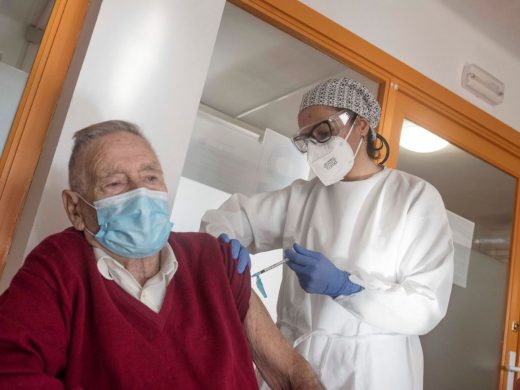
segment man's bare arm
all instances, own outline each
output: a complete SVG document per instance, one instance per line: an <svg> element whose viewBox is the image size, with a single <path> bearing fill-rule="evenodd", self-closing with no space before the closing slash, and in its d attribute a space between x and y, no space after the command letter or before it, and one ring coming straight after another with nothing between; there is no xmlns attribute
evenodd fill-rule
<svg viewBox="0 0 520 390"><path fill-rule="evenodd" d="M256 294L252 291L248 312L244 321L244 328L253 356L254 361L261 375L271 388L276 389L323 389L323 388L307 361L290 346L273 322L265 307Z"/></svg>

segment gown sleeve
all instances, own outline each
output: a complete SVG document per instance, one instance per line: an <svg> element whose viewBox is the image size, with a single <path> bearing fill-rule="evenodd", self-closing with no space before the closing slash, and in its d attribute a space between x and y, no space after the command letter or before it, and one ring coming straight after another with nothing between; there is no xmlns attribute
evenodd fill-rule
<svg viewBox="0 0 520 390"><path fill-rule="evenodd" d="M37 256L30 255L24 266L14 278L9 288L0 298L0 388L65 389L64 385L58 378L66 364L67 348L66 316L67 308L61 304L62 300L61 293L58 284L54 284L52 274L40 264Z"/></svg>
<svg viewBox="0 0 520 390"><path fill-rule="evenodd" d="M422 206L418 205L419 212L412 212L406 221L403 234L396 239L400 240L398 255L399 257L397 275L397 280L391 282L377 275L369 274L360 270L354 271L350 277L351 281L366 288L359 293L348 296L342 296L335 298L338 303L365 322L390 332L419 335L428 333L439 323L446 314L453 280L453 246L451 230L449 226L446 212L440 196L436 191ZM379 253L383 260L386 253Z"/></svg>
<svg viewBox="0 0 520 390"><path fill-rule="evenodd" d="M266 251L281 248L284 227L291 190L290 186L277 191L261 193L248 197L242 194L234 194L216 210L210 210L205 213L202 218L200 230L216 237L225 232L231 238L237 239L253 253Z"/></svg>

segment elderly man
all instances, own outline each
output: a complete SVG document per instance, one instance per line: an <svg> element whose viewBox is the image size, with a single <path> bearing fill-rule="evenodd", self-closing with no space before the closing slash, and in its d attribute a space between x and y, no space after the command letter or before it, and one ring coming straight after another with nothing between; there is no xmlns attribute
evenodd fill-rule
<svg viewBox="0 0 520 390"><path fill-rule="evenodd" d="M145 388L250 389L257 388L249 346L259 370L270 385L276 388L317 388L321 387L306 362L281 337L262 304L250 290L250 274L238 274L228 245L202 233L171 233L166 188L160 164L150 145L133 124L111 120L76 132L74 148L69 163L70 190L63 190L63 204L73 227L49 237L33 250L5 293L0 298L0 388L33 388L138 389Z"/></svg>

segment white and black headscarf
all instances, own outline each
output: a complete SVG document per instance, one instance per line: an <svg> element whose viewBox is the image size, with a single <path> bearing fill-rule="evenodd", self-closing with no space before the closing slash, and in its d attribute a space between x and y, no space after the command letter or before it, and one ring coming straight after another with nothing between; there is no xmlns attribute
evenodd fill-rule
<svg viewBox="0 0 520 390"><path fill-rule="evenodd" d="M359 82L346 78L339 79L333 78L320 83L304 94L300 107L299 112L310 106L317 105L322 105L342 109L348 109L359 115L367 120L371 129L375 132L380 119L381 109L377 100L368 89Z"/></svg>

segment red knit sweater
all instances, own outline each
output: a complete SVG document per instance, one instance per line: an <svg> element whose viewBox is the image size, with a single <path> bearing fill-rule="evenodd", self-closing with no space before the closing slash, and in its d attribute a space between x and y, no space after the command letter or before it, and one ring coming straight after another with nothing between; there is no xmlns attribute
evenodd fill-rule
<svg viewBox="0 0 520 390"><path fill-rule="evenodd" d="M178 270L170 283L160 312L156 313L121 289L117 284L102 277L97 268L93 250L80 232L70 228L44 240L29 256L9 288L0 298L0 389L22 388L27 389L171 389L257 389L252 360L242 326L250 298L250 275L237 273L229 252L229 247L208 235L200 233L172 233L169 240L179 264Z"/></svg>

